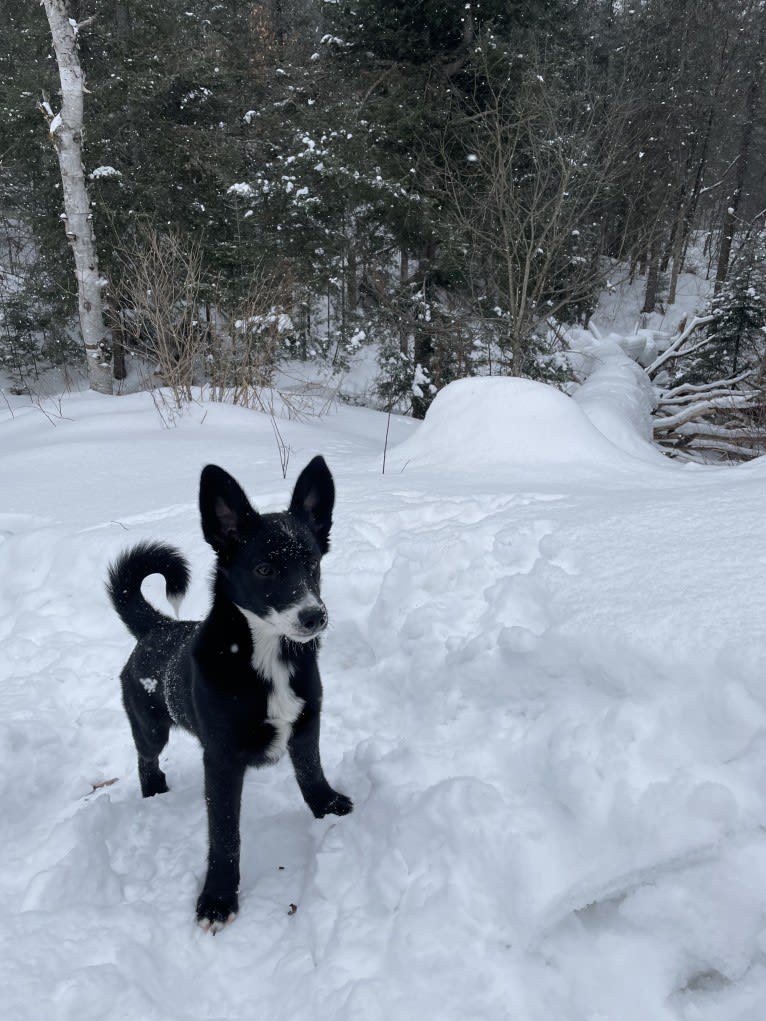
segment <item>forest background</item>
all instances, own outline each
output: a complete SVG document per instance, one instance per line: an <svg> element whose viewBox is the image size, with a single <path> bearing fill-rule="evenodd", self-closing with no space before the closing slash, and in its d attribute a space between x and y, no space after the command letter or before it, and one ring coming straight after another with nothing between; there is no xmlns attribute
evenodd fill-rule
<svg viewBox="0 0 766 1021"><path fill-rule="evenodd" d="M747 408L747 449L761 450L766 299L766 143L763 84L766 25L763 0L521 0L383 2L379 0L267 0L257 3L132 0L76 0L69 5L86 85L83 160L98 254L105 323L103 353L117 392L160 381L181 397L202 383L245 404L286 360L318 361L339 370L364 346L378 364L372 404L422 417L439 388L473 373L523 375L566 386L573 373L566 355L570 325L587 326L600 296L626 279L642 287L642 315L674 304L679 277L690 264L710 281L702 334L685 345L666 384L688 395L714 386ZM0 367L22 393L52 364L75 382L85 361L76 321L77 285L62 219L62 191L52 118L58 103L58 69L43 5L6 0L0 66Z"/></svg>

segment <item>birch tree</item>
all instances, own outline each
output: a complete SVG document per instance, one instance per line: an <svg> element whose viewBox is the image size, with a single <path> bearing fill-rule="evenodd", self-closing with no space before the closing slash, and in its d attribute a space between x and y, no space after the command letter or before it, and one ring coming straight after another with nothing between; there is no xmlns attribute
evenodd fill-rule
<svg viewBox="0 0 766 1021"><path fill-rule="evenodd" d="M58 67L61 87L61 109L55 114L47 100L41 103L57 153L62 183L64 211L62 218L75 263L80 327L85 350L90 388L101 393L112 393L112 377L106 329L103 316L101 286L93 225L82 160L83 118L85 85L77 51L78 24L70 18L64 0L42 0L49 24Z"/></svg>

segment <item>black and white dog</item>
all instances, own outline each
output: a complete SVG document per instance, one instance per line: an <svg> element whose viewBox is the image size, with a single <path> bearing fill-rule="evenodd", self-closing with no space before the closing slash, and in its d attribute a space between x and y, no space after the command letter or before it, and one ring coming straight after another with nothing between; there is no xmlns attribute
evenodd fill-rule
<svg viewBox="0 0 766 1021"><path fill-rule="evenodd" d="M160 543L144 543L121 555L109 569L108 592L119 615L138 641L121 674L123 698L138 754L138 773L144 798L169 790L157 758L168 741L170 726L179 725L194 734L202 744L209 843L207 874L197 905L197 922L206 930L216 931L234 918L238 909L241 795L246 768L273 764L288 750L302 795L315 817L351 812L352 800L330 787L323 772L318 751L322 687L317 663L318 637L327 625L327 611L320 597L320 558L328 551L335 485L323 457L315 457L300 474L286 512L258 514L234 479L218 466L208 465L201 473L199 500L203 534L217 556L211 611L202 622L175 621L153 608L140 593L143 579L156 572L164 576L169 601L179 603L188 586L188 566L177 550Z"/></svg>

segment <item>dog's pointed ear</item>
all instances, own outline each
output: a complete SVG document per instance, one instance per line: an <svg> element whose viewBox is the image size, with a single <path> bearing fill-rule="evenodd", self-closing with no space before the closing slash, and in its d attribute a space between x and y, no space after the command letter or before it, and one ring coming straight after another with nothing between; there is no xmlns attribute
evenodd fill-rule
<svg viewBox="0 0 766 1021"><path fill-rule="evenodd" d="M251 506L244 492L233 477L216 465L208 465L202 470L200 481L199 502L203 535L217 554L223 553L244 539L253 531L258 521L258 514Z"/></svg>
<svg viewBox="0 0 766 1021"><path fill-rule="evenodd" d="M296 482L288 511L304 522L313 533L323 554L329 549L329 539L335 495L333 478L322 456L317 456L303 469Z"/></svg>

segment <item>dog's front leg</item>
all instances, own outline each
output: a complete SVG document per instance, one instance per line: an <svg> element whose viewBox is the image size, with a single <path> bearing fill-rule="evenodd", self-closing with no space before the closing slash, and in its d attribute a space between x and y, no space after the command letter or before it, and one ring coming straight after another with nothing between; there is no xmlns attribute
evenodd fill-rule
<svg viewBox="0 0 766 1021"><path fill-rule="evenodd" d="M327 781L322 768L319 751L319 738L320 720L319 711L306 706L294 725L288 748L298 784L305 801L316 818L321 818L327 814L344 815L353 811L353 801L345 795L335 791Z"/></svg>
<svg viewBox="0 0 766 1021"><path fill-rule="evenodd" d="M235 918L238 909L240 842L240 810L245 766L237 762L233 763L204 753L205 792L207 807L209 845L207 875L197 903L197 922L204 930L216 932Z"/></svg>

